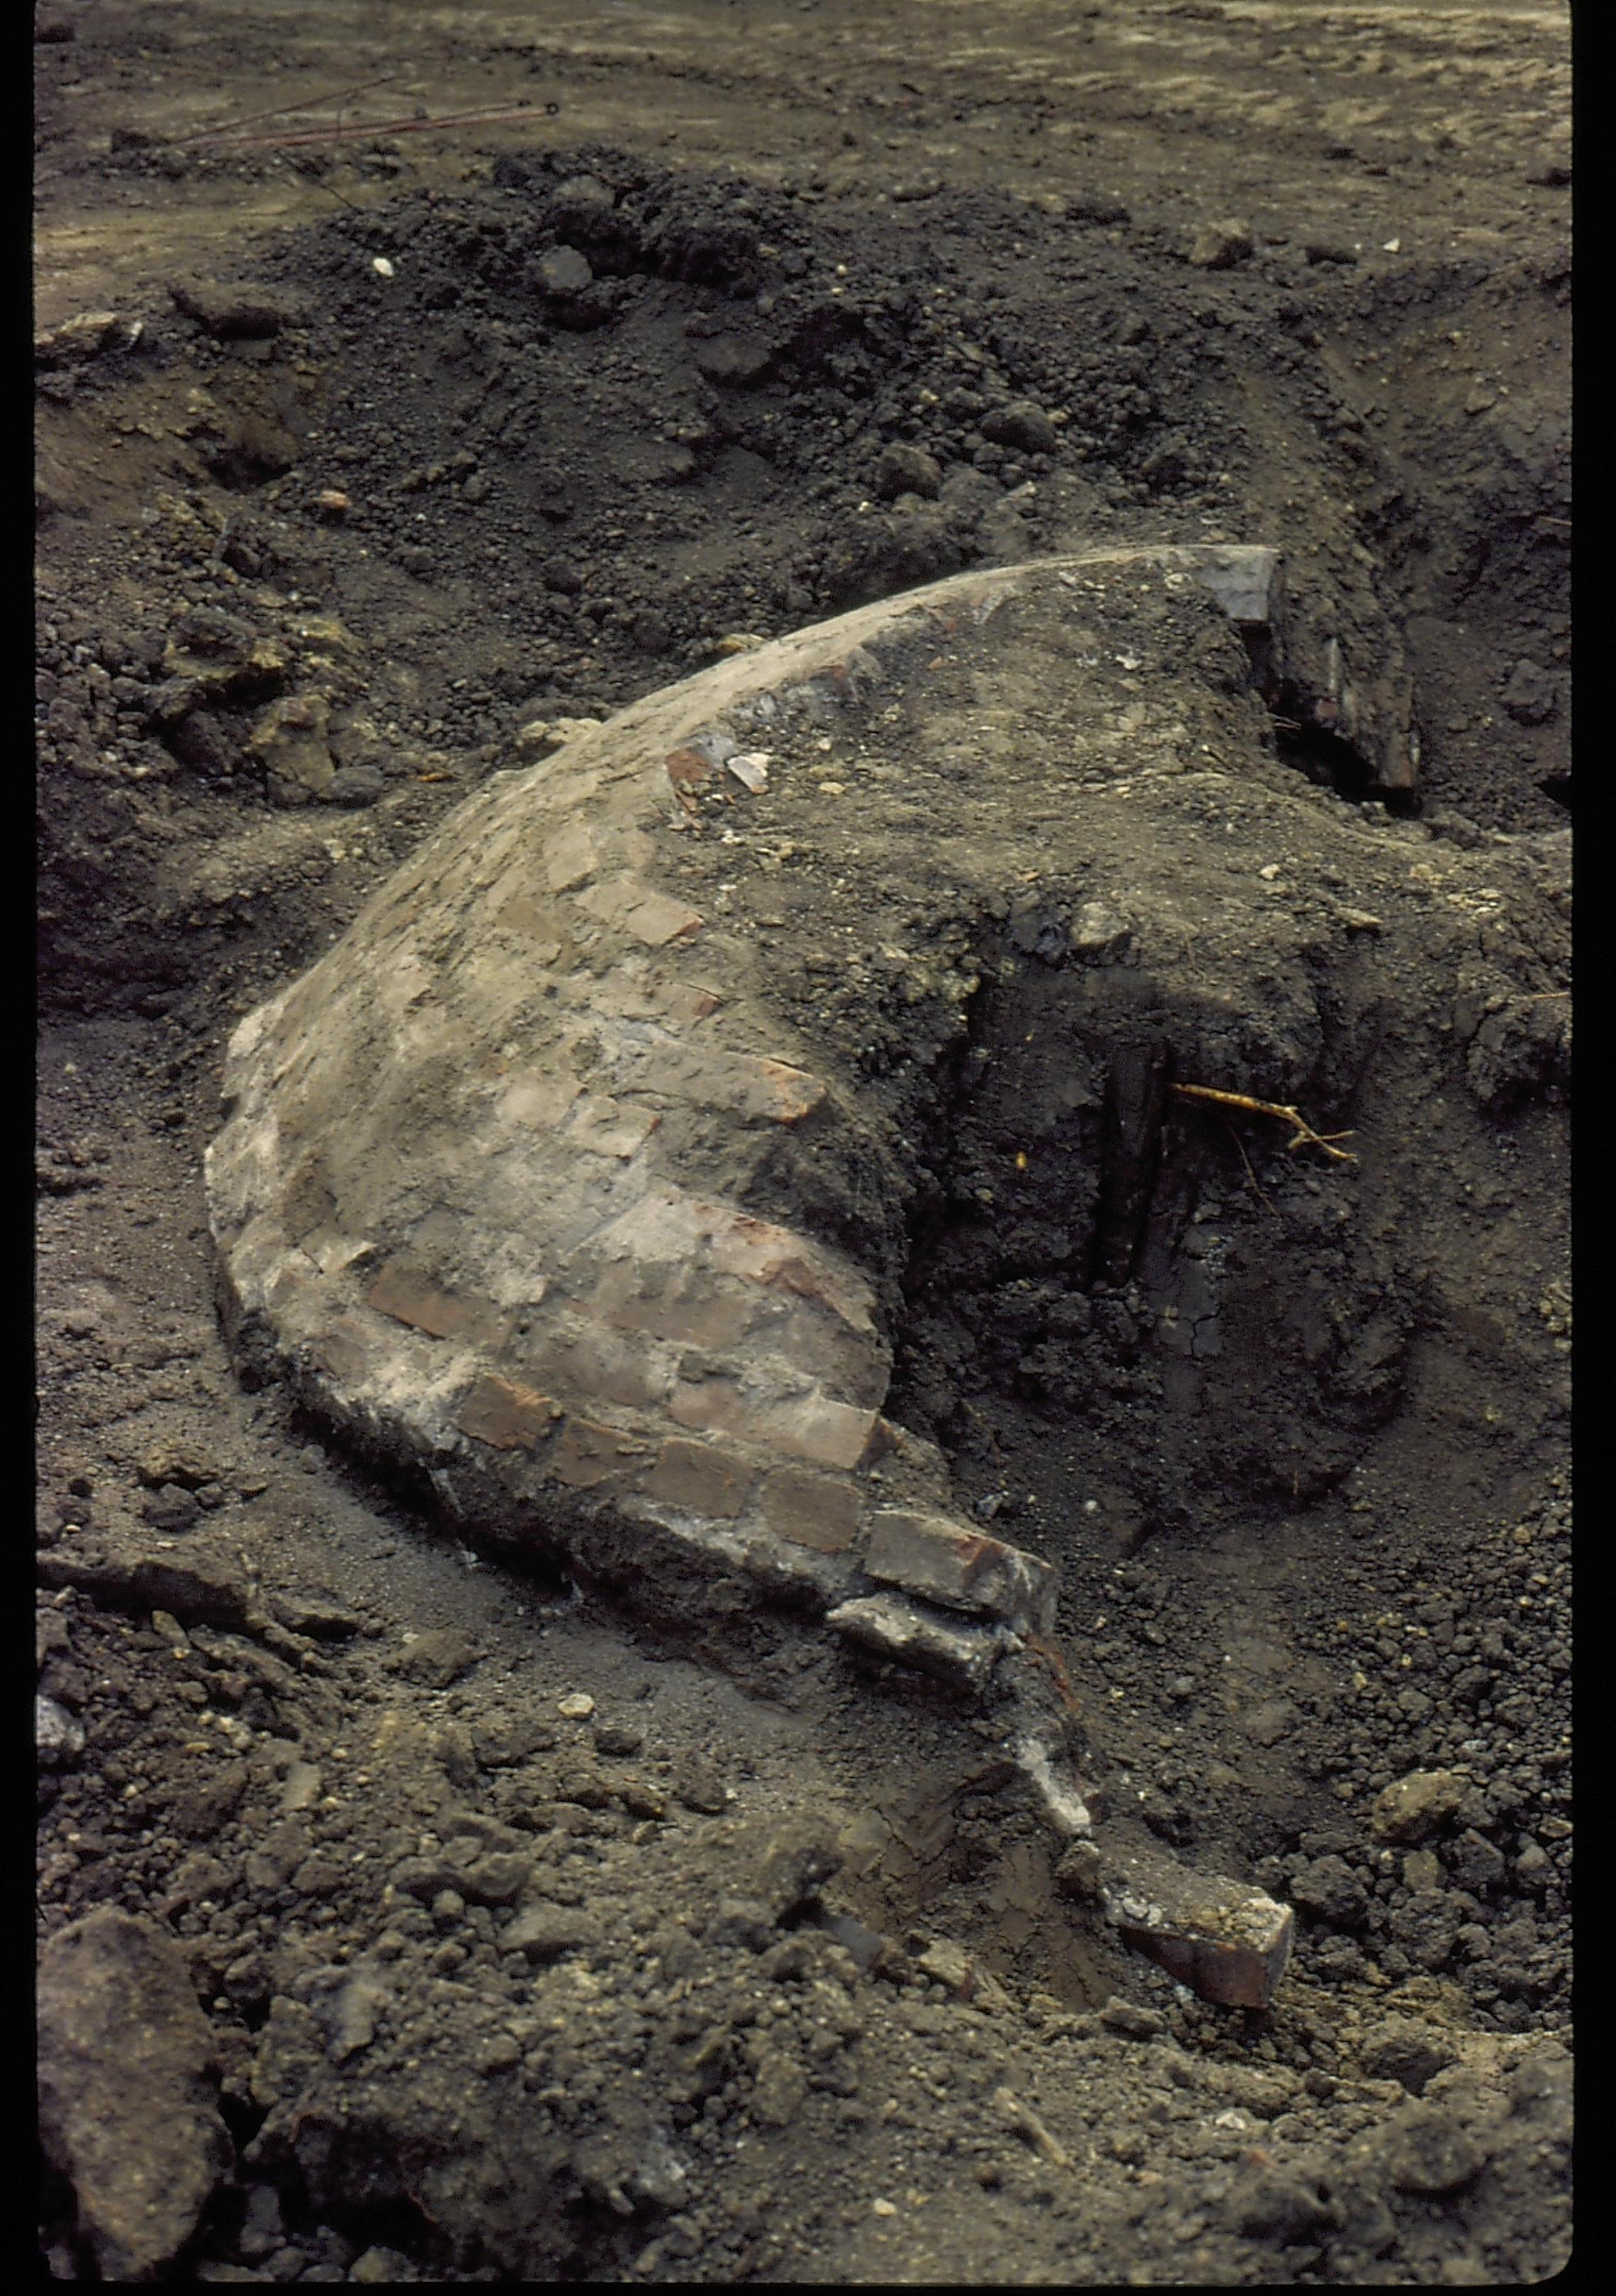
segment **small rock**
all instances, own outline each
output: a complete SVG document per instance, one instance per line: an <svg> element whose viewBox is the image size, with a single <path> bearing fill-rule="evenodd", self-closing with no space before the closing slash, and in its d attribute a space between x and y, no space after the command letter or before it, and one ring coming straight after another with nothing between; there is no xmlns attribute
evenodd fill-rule
<svg viewBox="0 0 1616 2296"><path fill-rule="evenodd" d="M587 1720L595 1710L596 1701L590 1695L580 1691L565 1695L557 1702L557 1713L566 1719L578 1721Z"/></svg>
<svg viewBox="0 0 1616 2296"><path fill-rule="evenodd" d="M1371 2079L1399 2080L1412 2095L1419 2095L1434 2075L1456 2061L1455 2048L1439 2030L1421 2019L1392 2018L1369 2029L1365 2034L1358 2054L1365 2072Z"/></svg>
<svg viewBox="0 0 1616 2296"><path fill-rule="evenodd" d="M1355 249L1339 242L1317 241L1306 241L1303 249L1305 258L1309 265L1333 265L1347 266L1357 265L1358 258Z"/></svg>
<svg viewBox="0 0 1616 2296"><path fill-rule="evenodd" d="M1465 1793L1465 1783L1454 1773L1444 1771L1415 1772L1395 1782L1378 1796L1370 1811L1370 1827L1379 1841L1412 1845L1423 1840L1455 1816Z"/></svg>
<svg viewBox="0 0 1616 2296"><path fill-rule="evenodd" d="M336 768L328 741L330 705L324 694L311 693L288 696L270 703L258 716L247 745L249 753L265 767L271 801L291 808L329 796Z"/></svg>
<svg viewBox="0 0 1616 2296"><path fill-rule="evenodd" d="M1284 2244L1300 2241L1336 2221L1334 2212L1313 2183L1287 2170L1256 2167L1239 2177L1226 2204L1230 2228L1249 2238L1269 2239Z"/></svg>
<svg viewBox="0 0 1616 2296"><path fill-rule="evenodd" d="M788 2128L797 2121L807 2094L808 2083L800 2065L784 2050L766 2046L758 2061L751 2109L753 2119L767 2127Z"/></svg>
<svg viewBox="0 0 1616 2296"><path fill-rule="evenodd" d="M1424 2105L1410 2105L1387 2123L1381 2136L1382 2155L1391 2185L1402 2193L1434 2198L1456 2192L1473 2182L1485 2164L1484 2154L1452 2114Z"/></svg>
<svg viewBox="0 0 1616 2296"><path fill-rule="evenodd" d="M33 338L33 353L36 365L52 369L87 360L111 351L133 348L143 333L142 324L107 311L82 313Z"/></svg>
<svg viewBox="0 0 1616 2296"><path fill-rule="evenodd" d="M1029 399L1019 398L990 410L980 421L981 435L995 443L1025 453L1054 454L1059 443L1059 431L1044 409Z"/></svg>
<svg viewBox="0 0 1616 2296"><path fill-rule="evenodd" d="M557 1742L554 1731L546 1726L523 1718L513 1719L495 1718L478 1726L473 1732L474 1750L479 1762L487 1769L517 1766L535 1751L554 1750Z"/></svg>
<svg viewBox="0 0 1616 2296"><path fill-rule="evenodd" d="M1081 904L1068 930L1068 939L1073 953L1091 963L1114 962L1126 953L1132 940L1131 928L1116 911L1103 902L1091 900Z"/></svg>
<svg viewBox="0 0 1616 2296"><path fill-rule="evenodd" d="M387 792L386 775L374 767L360 765L339 768L334 774L326 792L327 800L333 805L357 809L374 804Z"/></svg>
<svg viewBox="0 0 1616 2296"><path fill-rule="evenodd" d="M532 1964L549 1964L569 1953L597 1942L601 1932L595 1918L582 1908L566 1907L546 1901L522 1907L501 1933L498 1941L501 1952L521 1955Z"/></svg>
<svg viewBox="0 0 1616 2296"><path fill-rule="evenodd" d="M707 1940L715 1946L761 1952L773 1943L775 1925L770 1907L759 1900L721 1897L705 1931Z"/></svg>
<svg viewBox="0 0 1616 2296"><path fill-rule="evenodd" d="M592 718L562 718L549 720L536 720L521 727L516 735L515 745L518 754L526 758L536 758L551 755L569 742L596 728L602 721Z"/></svg>
<svg viewBox="0 0 1616 2296"><path fill-rule="evenodd" d="M249 2191L242 2227L235 2243L242 2257L251 2262L268 2257L285 2244L286 2234L278 2188L268 2185L257 2185Z"/></svg>
<svg viewBox="0 0 1616 2296"><path fill-rule="evenodd" d="M596 1752L609 1758L630 1758L640 1751L644 1742L644 1733L635 1728L613 1724L603 1724L596 1726L594 1734L594 1742Z"/></svg>
<svg viewBox="0 0 1616 2296"><path fill-rule="evenodd" d="M734 333L722 333L697 342L693 348L693 361L700 373L711 381L728 388L751 388L764 381L773 359L773 346L761 338Z"/></svg>
<svg viewBox="0 0 1616 2296"><path fill-rule="evenodd" d="M1304 1864L1293 1870L1290 1894L1294 1903L1336 1926L1360 1927L1367 1918L1368 1898L1363 1883L1341 1857L1331 1854Z"/></svg>
<svg viewBox="0 0 1616 2296"><path fill-rule="evenodd" d="M1502 1852L1477 1831L1471 1828L1461 1834L1451 1854L1449 1870L1453 1882L1463 1890L1474 1893L1495 1889L1503 1881L1507 1868Z"/></svg>
<svg viewBox="0 0 1616 2296"><path fill-rule="evenodd" d="M374 2038L378 2014L388 2000L388 1988L374 1977L358 1971L333 1996L329 2005L327 2055L333 2063L343 2063L369 2046Z"/></svg>
<svg viewBox="0 0 1616 2296"><path fill-rule="evenodd" d="M874 490L878 497L890 500L906 492L930 499L938 496L942 484L941 466L930 453L910 442L892 442L884 447L876 463L874 477Z"/></svg>
<svg viewBox="0 0 1616 2296"><path fill-rule="evenodd" d="M494 1906L513 1904L526 1888L534 1866L531 1857L521 1851L492 1850L462 1866L458 1882L466 1900Z"/></svg>
<svg viewBox="0 0 1616 2296"><path fill-rule="evenodd" d="M1553 678L1537 664L1523 659L1513 665L1503 686L1501 700L1505 711L1516 722L1528 726L1544 723L1553 717L1558 702Z"/></svg>
<svg viewBox="0 0 1616 2296"><path fill-rule="evenodd" d="M1187 258L1192 265L1210 270L1227 269L1251 257L1253 242L1250 226L1241 222L1206 223L1197 230Z"/></svg>
<svg viewBox="0 0 1616 2296"><path fill-rule="evenodd" d="M42 1768L53 1771L70 1767L83 1753L86 1743L86 1732L72 1714L49 1696L37 1695L35 1704L36 1755Z"/></svg>
<svg viewBox="0 0 1616 2296"><path fill-rule="evenodd" d="M288 298L275 289L242 284L228 284L198 279L182 279L170 283L168 291L177 308L217 338L272 337L282 332L295 314Z"/></svg>
<svg viewBox="0 0 1616 2296"><path fill-rule="evenodd" d="M474 1644L456 1628L431 1629L417 1636L397 1660L395 1670L408 1678L435 1689L445 1689L478 1661L480 1654Z"/></svg>
<svg viewBox="0 0 1616 2296"><path fill-rule="evenodd" d="M562 246L549 250L539 258L537 268L540 287L546 295L567 297L580 294L593 283L593 269L587 258L575 249Z"/></svg>
<svg viewBox="0 0 1616 2296"><path fill-rule="evenodd" d="M414 2282L420 2277L413 2262L401 2252L378 2243L365 2250L349 2267L349 2281L361 2284L388 2284L398 2282Z"/></svg>
<svg viewBox="0 0 1616 2296"><path fill-rule="evenodd" d="M685 1765L676 1788L677 1797L683 1806L700 1814L720 1815L728 1808L729 1793L723 1779L712 1766L694 1759Z"/></svg>
<svg viewBox="0 0 1616 2296"><path fill-rule="evenodd" d="M915 1957L915 1968L931 1980L943 1985L958 1998L968 1999L976 1988L977 1964L961 1946L948 1939L931 1939Z"/></svg>
<svg viewBox="0 0 1616 2296"><path fill-rule="evenodd" d="M1166 2016L1155 2009L1113 1996L1099 2013L1101 2022L1112 2031L1130 2038L1147 2039L1161 2034L1166 2028Z"/></svg>
<svg viewBox="0 0 1616 2296"><path fill-rule="evenodd" d="M1444 1869L1439 1857L1430 1850L1413 1850L1403 1859L1402 1876L1405 1887L1416 1891L1440 1889L1445 1880Z"/></svg>
<svg viewBox="0 0 1616 2296"><path fill-rule="evenodd" d="M826 1824L810 1819L797 1822L774 1837L764 1852L759 1890L776 1922L783 1922L810 1907L818 1898L824 1884L841 1871L845 1860Z"/></svg>

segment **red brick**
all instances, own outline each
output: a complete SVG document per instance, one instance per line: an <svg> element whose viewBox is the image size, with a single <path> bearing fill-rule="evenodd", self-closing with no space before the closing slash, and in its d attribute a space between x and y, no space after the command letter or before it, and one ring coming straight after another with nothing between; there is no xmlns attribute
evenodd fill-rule
<svg viewBox="0 0 1616 2296"><path fill-rule="evenodd" d="M369 1375L373 1366L367 1334L352 1318L342 1318L324 1332L316 1335L309 1343L310 1358L316 1367L333 1378L353 1385Z"/></svg>
<svg viewBox="0 0 1616 2296"><path fill-rule="evenodd" d="M715 1227L712 1250L716 1265L774 1289L823 1307L854 1329L868 1332L874 1328L871 1307L874 1293L862 1277L833 1261L799 1234L751 1215L733 1216Z"/></svg>
<svg viewBox="0 0 1616 2296"><path fill-rule="evenodd" d="M816 1394L783 1399L749 1397L733 1379L712 1378L676 1386L669 1407L670 1416L685 1426L718 1429L779 1449L815 1465L851 1470L862 1463L878 1415Z"/></svg>
<svg viewBox="0 0 1616 2296"><path fill-rule="evenodd" d="M475 1329L483 1316L493 1314L483 1303L468 1302L443 1290L403 1260L395 1259L383 1267L366 1296L366 1304L377 1311L435 1337L454 1337Z"/></svg>
<svg viewBox="0 0 1616 2296"><path fill-rule="evenodd" d="M645 1490L647 1496L716 1519L733 1520L742 1513L758 1471L754 1464L717 1445L671 1439L664 1444Z"/></svg>
<svg viewBox="0 0 1616 2296"><path fill-rule="evenodd" d="M947 1517L907 1510L882 1509L874 1513L864 1564L867 1573L948 1607L1011 1618L1025 1618L1044 1629L1053 1627L1057 1577L1048 1563Z"/></svg>
<svg viewBox="0 0 1616 2296"><path fill-rule="evenodd" d="M558 1406L547 1397L493 1374L478 1380L463 1404L456 1423L463 1433L499 1448L531 1448L560 1416Z"/></svg>
<svg viewBox="0 0 1616 2296"><path fill-rule="evenodd" d="M665 766L669 779L676 795L686 810L695 812L697 796L711 784L715 777L714 769L708 758L699 751L690 748L682 748L666 756Z"/></svg>
<svg viewBox="0 0 1616 2296"><path fill-rule="evenodd" d="M1292 1912L1253 1886L1186 1868L1164 1850L1100 1849L1090 1877L1080 1878L1080 1893L1097 1895L1104 1914L1128 1941L1202 1997L1228 2007L1267 2008L1289 1962L1293 1935ZM1061 1886L1069 1888L1063 1864Z"/></svg>
<svg viewBox="0 0 1616 2296"><path fill-rule="evenodd" d="M852 1545L859 1524L860 1506L857 1490L846 1481L801 1470L782 1468L770 1476L763 1495L763 1512L771 1529L781 1538L824 1554L842 1553Z"/></svg>
<svg viewBox="0 0 1616 2296"><path fill-rule="evenodd" d="M577 1418L570 1418L546 1462L546 1471L560 1480L576 1488L592 1488L633 1470L648 1456L648 1446L617 1429Z"/></svg>

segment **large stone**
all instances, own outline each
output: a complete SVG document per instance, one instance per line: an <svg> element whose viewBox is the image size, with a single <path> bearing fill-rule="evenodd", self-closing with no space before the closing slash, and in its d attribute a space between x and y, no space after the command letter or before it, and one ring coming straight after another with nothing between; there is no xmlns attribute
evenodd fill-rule
<svg viewBox="0 0 1616 2296"><path fill-rule="evenodd" d="M40 2129L45 2156L73 2186L81 2229L94 2249L103 2280L150 2279L172 2259L195 2230L216 2184L231 2163L232 2149L207 2072L211 2038L192 1988L185 1956L156 1923L106 1907L53 1935L40 1956L37 1986Z"/></svg>

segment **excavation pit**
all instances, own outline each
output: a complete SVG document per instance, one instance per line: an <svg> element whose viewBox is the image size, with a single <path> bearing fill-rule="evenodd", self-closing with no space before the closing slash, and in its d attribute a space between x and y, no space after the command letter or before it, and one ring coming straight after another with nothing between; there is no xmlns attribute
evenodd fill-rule
<svg viewBox="0 0 1616 2296"><path fill-rule="evenodd" d="M1297 1507L1341 1480L1402 1401L1418 1314L1406 1156L1386 1116L1433 1024L1408 988L1431 898L1398 825L1308 786L1275 757L1237 624L1266 612L1282 648L1276 553L1165 546L1103 551L951 578L739 654L490 781L386 884L330 954L236 1032L208 1180L229 1331L246 1364L287 1374L302 1402L372 1458L412 1475L463 1537L563 1563L650 1615L749 1630L783 1611L866 1654L922 1669L994 1711L1061 1833L1088 1829L1058 1642L1094 1598L1080 1541L1096 1511L1119 1537L1189 1536L1218 1499ZM969 1459L983 1403L1046 1421L1058 1483L1010 1521ZM1342 1155L1179 1090L1184 1085L1305 1111L1315 1135L1353 1136ZM1456 852L1443 863L1453 901L1497 862Z"/></svg>

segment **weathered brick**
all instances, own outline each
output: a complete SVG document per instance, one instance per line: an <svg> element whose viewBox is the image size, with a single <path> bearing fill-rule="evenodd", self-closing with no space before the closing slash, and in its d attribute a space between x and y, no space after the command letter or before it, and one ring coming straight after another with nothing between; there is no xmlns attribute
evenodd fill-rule
<svg viewBox="0 0 1616 2296"><path fill-rule="evenodd" d="M679 1023L692 1025L710 1015L724 1000L716 991L689 983L670 980L660 988L654 1000L660 1008Z"/></svg>
<svg viewBox="0 0 1616 2296"><path fill-rule="evenodd" d="M710 1253L717 1267L824 1308L856 1331L874 1332L874 1292L865 1278L824 1254L802 1236L751 1215L716 1215Z"/></svg>
<svg viewBox="0 0 1616 2296"><path fill-rule="evenodd" d="M455 1423L463 1433L499 1448L531 1448L560 1416L558 1406L545 1395L492 1374L481 1376L463 1401Z"/></svg>
<svg viewBox="0 0 1616 2296"><path fill-rule="evenodd" d="M736 1283L717 1284L702 1269L682 1269L670 1282L663 1267L644 1268L621 1260L608 1267L596 1285L591 1305L614 1327L707 1349L729 1348L745 1335L757 1312L755 1301Z"/></svg>
<svg viewBox="0 0 1616 2296"><path fill-rule="evenodd" d="M546 1471L560 1480L576 1488L592 1488L633 1469L648 1456L648 1446L619 1430L576 1417L570 1419L546 1462Z"/></svg>
<svg viewBox="0 0 1616 2296"><path fill-rule="evenodd" d="M626 1088L652 1092L701 1106L731 1111L745 1119L791 1124L800 1120L825 1098L825 1086L809 1074L776 1061L675 1041L630 1052L619 1066L617 1078Z"/></svg>
<svg viewBox="0 0 1616 2296"><path fill-rule="evenodd" d="M718 1429L764 1444L819 1466L852 1470L861 1464L876 1423L877 1414L815 1394L782 1399L749 1396L734 1380L720 1376L677 1384L668 1409L680 1425Z"/></svg>
<svg viewBox="0 0 1616 2296"><path fill-rule="evenodd" d="M816 1305L800 1300L792 1305L768 1300L758 1332L759 1346L778 1354L822 1385L855 1405L878 1406L888 1393L891 1374L890 1359L874 1334L856 1332Z"/></svg>
<svg viewBox="0 0 1616 2296"><path fill-rule="evenodd" d="M596 843L587 827L575 822L562 830L551 843L545 857L545 877L550 893L558 894L576 890L587 883L599 864Z"/></svg>
<svg viewBox="0 0 1616 2296"><path fill-rule="evenodd" d="M642 1407L661 1403L669 1390L671 1376L645 1343L595 1324L578 1322L566 1326L548 1338L530 1358L530 1368L537 1378L560 1390L607 1402Z"/></svg>
<svg viewBox="0 0 1616 2296"><path fill-rule="evenodd" d="M741 1513L757 1473L756 1466L743 1457L716 1445L671 1439L664 1444L645 1490L649 1497L715 1519L732 1520Z"/></svg>
<svg viewBox="0 0 1616 2296"><path fill-rule="evenodd" d="M1056 1877L1070 1893L1095 1899L1126 1940L1202 1997L1226 2006L1267 2008L1288 1963L1293 1938L1292 1912L1254 1887L1185 1867L1163 1849L1112 1849L1102 1844L1083 1844L1070 1853Z"/></svg>
<svg viewBox="0 0 1616 2296"><path fill-rule="evenodd" d="M309 1357L316 1367L344 1384L352 1384L370 1375L374 1366L367 1335L356 1319L345 1317L338 1319L328 1330L315 1336L309 1342Z"/></svg>
<svg viewBox="0 0 1616 2296"><path fill-rule="evenodd" d="M781 1538L828 1554L842 1552L851 1546L858 1528L861 1504L855 1486L833 1477L789 1468L778 1470L769 1477L762 1497L763 1513L771 1529Z"/></svg>
<svg viewBox="0 0 1616 2296"><path fill-rule="evenodd" d="M518 931L545 947L574 953L575 947L569 920L559 905L536 900L527 893L517 893L501 910L496 922L505 930Z"/></svg>
<svg viewBox="0 0 1616 2296"><path fill-rule="evenodd" d="M576 1078L558 1074L538 1071L514 1077L499 1095L498 1117L504 1124L526 1130L553 1130L561 1124L579 1095L582 1087Z"/></svg>
<svg viewBox="0 0 1616 2296"><path fill-rule="evenodd" d="M661 1119L654 1111L623 1107L621 1103L600 1095L587 1095L577 1101L566 1121L565 1136L569 1143L601 1155L626 1160L636 1153Z"/></svg>
<svg viewBox="0 0 1616 2296"><path fill-rule="evenodd" d="M433 1336L447 1338L467 1333L492 1317L495 1312L488 1303L469 1301L446 1291L404 1259L395 1259L383 1266L366 1296L366 1304L373 1309Z"/></svg>
<svg viewBox="0 0 1616 2296"><path fill-rule="evenodd" d="M633 875L626 874L588 887L578 896L579 906L608 924L616 925L648 946L657 947L700 931L705 920L685 903L656 891Z"/></svg>
<svg viewBox="0 0 1616 2296"><path fill-rule="evenodd" d="M948 1518L905 1510L883 1509L874 1513L864 1566L867 1573L952 1608L1024 1621L1046 1631L1053 1627L1058 1587L1056 1574L1049 1564Z"/></svg>

